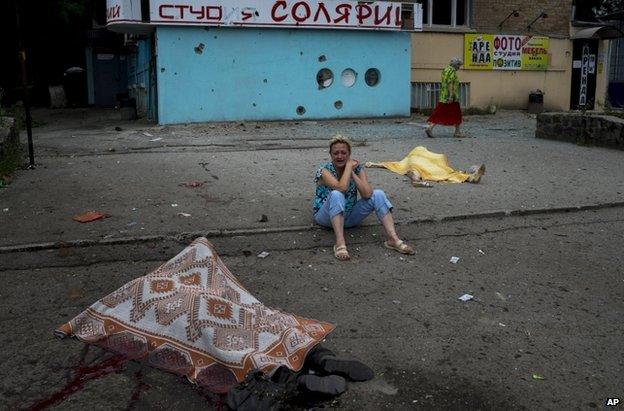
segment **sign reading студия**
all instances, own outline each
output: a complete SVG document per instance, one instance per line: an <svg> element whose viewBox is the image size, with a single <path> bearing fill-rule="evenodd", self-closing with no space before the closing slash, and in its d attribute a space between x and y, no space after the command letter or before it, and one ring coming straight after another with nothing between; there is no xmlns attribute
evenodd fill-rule
<svg viewBox="0 0 624 411"><path fill-rule="evenodd" d="M478 70L548 70L548 58L549 38L540 36L495 35L489 34L465 34L464 43L464 68Z"/></svg>
<svg viewBox="0 0 624 411"><path fill-rule="evenodd" d="M107 24L112 25L131 23L179 25L192 25L254 27L291 27L314 28L384 30L422 30L422 5L413 3L413 26L404 28L402 17L402 4L398 2L364 2L348 0L334 1L310 0L151 0L149 20L142 19L140 7L136 7L138 0L107 0L108 13Z"/></svg>

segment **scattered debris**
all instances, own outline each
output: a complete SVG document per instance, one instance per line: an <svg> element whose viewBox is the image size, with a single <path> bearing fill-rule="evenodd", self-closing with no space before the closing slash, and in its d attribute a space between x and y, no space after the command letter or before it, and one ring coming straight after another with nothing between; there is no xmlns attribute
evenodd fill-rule
<svg viewBox="0 0 624 411"><path fill-rule="evenodd" d="M483 250L479 249L478 248L478 252L483 255L485 255L485 252Z"/></svg>
<svg viewBox="0 0 624 411"><path fill-rule="evenodd" d="M152 142L155 142L163 139L161 138L163 137L159 137L157 138L151 139L148 141Z"/></svg>
<svg viewBox="0 0 624 411"><path fill-rule="evenodd" d="M178 216L185 217L191 217L191 214L182 212L181 212L177 214Z"/></svg>
<svg viewBox="0 0 624 411"><path fill-rule="evenodd" d="M498 325L504 327L506 327L506 324L499 322Z"/></svg>
<svg viewBox="0 0 624 411"><path fill-rule="evenodd" d="M204 182L196 181L192 181L188 182L181 183L178 185L183 186L189 188L195 188L203 186Z"/></svg>
<svg viewBox="0 0 624 411"><path fill-rule="evenodd" d="M147 132L143 132L142 134L147 137L153 137L153 136L152 134Z"/></svg>
<svg viewBox="0 0 624 411"><path fill-rule="evenodd" d="M243 250L242 252L245 257L248 257L252 255L252 252L248 250Z"/></svg>
<svg viewBox="0 0 624 411"><path fill-rule="evenodd" d="M5 208L4 207L3 212L8 212L9 210L9 208Z"/></svg>
<svg viewBox="0 0 624 411"><path fill-rule="evenodd" d="M533 379L536 380L545 380L545 377L544 377L537 373L533 373L532 376Z"/></svg>
<svg viewBox="0 0 624 411"><path fill-rule="evenodd" d="M107 218L112 217L108 214L97 211L90 211L81 215L77 215L72 218L75 221L82 223L92 222L93 221Z"/></svg>
<svg viewBox="0 0 624 411"><path fill-rule="evenodd" d="M504 302L508 301L506 300L508 299L499 292L495 292L496 297L502 301Z"/></svg>
<svg viewBox="0 0 624 411"><path fill-rule="evenodd" d="M262 251L261 253L257 255L257 257L263 259L267 257L270 253L266 251Z"/></svg>
<svg viewBox="0 0 624 411"><path fill-rule="evenodd" d="M457 263L460 259L460 258L456 256L452 256L450 260L451 263L456 264L457 264Z"/></svg>
<svg viewBox="0 0 624 411"><path fill-rule="evenodd" d="M474 296L473 296L469 294L465 294L461 296L458 299L464 302L466 302L474 299Z"/></svg>
<svg viewBox="0 0 624 411"><path fill-rule="evenodd" d="M132 227L138 224L136 221L133 221L129 223L125 226L128 227Z"/></svg>
<svg viewBox="0 0 624 411"><path fill-rule="evenodd" d="M70 287L67 291L67 299L72 300L70 301L75 301L83 297L84 297L84 290L80 288L76 287Z"/></svg>
<svg viewBox="0 0 624 411"><path fill-rule="evenodd" d="M115 131L122 131L122 128L118 126L116 126L115 129Z"/></svg>
<svg viewBox="0 0 624 411"><path fill-rule="evenodd" d="M268 222L268 217L264 214L262 214L260 219L257 221L262 222Z"/></svg>
<svg viewBox="0 0 624 411"><path fill-rule="evenodd" d="M172 205L171 203L171 207L178 207L178 204L177 203L173 203Z"/></svg>
<svg viewBox="0 0 624 411"><path fill-rule="evenodd" d="M328 292L328 288L327 287L323 287L322 290L322 291L327 292Z"/></svg>

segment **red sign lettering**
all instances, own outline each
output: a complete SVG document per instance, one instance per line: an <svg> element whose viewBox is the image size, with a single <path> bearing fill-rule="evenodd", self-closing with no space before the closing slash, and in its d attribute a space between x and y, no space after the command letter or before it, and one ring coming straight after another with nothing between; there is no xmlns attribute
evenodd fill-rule
<svg viewBox="0 0 624 411"><path fill-rule="evenodd" d="M318 2L318 8L316 13L314 17L314 22L317 22L320 13L323 12L325 17L326 22L329 23L331 22L331 19L327 10L324 3L320 2L319 4Z"/></svg>
<svg viewBox="0 0 624 411"><path fill-rule="evenodd" d="M336 6L336 12L341 16L335 19L334 18L334 23L339 23L337 22L343 21L347 24L350 22L348 21L351 9L351 5L347 4L340 4Z"/></svg>
<svg viewBox="0 0 624 411"><path fill-rule="evenodd" d="M309 18L311 13L311 11L309 6L305 1L302 1L295 3L292 8L292 15L293 19L299 23L303 22ZM297 12L302 6L304 11L303 15L299 15L301 14Z"/></svg>
<svg viewBox="0 0 624 411"><path fill-rule="evenodd" d="M365 19L366 19L372 15L372 10L369 5L363 4L359 4L355 7L356 11L357 18L360 24L363 24Z"/></svg>
<svg viewBox="0 0 624 411"><path fill-rule="evenodd" d="M279 6L280 7L284 9L286 9L287 6L286 1L282 0L277 0L279 1L276 1L272 8L271 15L272 19L277 22L279 22L283 21L287 18L287 14L280 16L276 16L276 12Z"/></svg>

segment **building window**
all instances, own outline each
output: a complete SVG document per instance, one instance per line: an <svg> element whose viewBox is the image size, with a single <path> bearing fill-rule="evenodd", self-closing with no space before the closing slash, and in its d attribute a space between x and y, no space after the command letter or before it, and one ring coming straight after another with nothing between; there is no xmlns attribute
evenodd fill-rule
<svg viewBox="0 0 624 411"><path fill-rule="evenodd" d="M411 85L411 109L433 109L439 100L441 87L440 83L412 82ZM470 99L470 83L460 83L459 98L460 107L465 108L469 107Z"/></svg>
<svg viewBox="0 0 624 411"><path fill-rule="evenodd" d="M423 27L439 26L456 27L469 26L469 20L470 0L416 0L416 3L422 4L423 14Z"/></svg>
<svg viewBox="0 0 624 411"><path fill-rule="evenodd" d="M322 68L324 69L319 70L316 76L316 78L319 89L322 89L327 88L331 86L333 82L333 75L332 71L326 68Z"/></svg>
<svg viewBox="0 0 624 411"><path fill-rule="evenodd" d="M369 68L365 73L365 82L368 86L372 87L376 86L379 82L380 78L380 73L378 69L374 68Z"/></svg>

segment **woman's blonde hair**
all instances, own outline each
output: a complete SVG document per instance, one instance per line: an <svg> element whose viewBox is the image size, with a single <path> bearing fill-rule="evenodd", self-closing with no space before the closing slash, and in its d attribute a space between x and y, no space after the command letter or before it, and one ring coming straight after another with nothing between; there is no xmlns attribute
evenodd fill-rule
<svg viewBox="0 0 624 411"><path fill-rule="evenodd" d="M333 146L333 145L341 143L346 145L348 148L349 153L351 153L351 142L345 137L344 137L340 134L336 134L331 138L329 146L329 150L330 154Z"/></svg>

